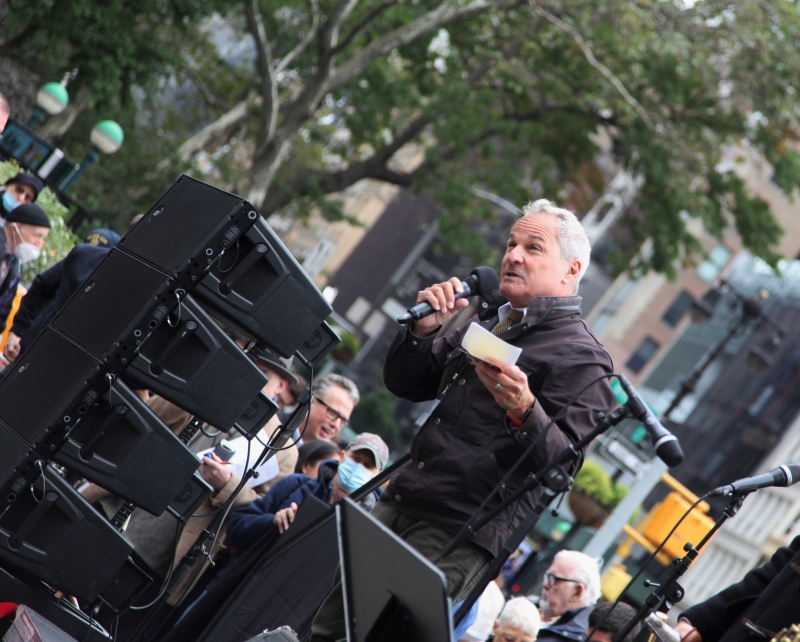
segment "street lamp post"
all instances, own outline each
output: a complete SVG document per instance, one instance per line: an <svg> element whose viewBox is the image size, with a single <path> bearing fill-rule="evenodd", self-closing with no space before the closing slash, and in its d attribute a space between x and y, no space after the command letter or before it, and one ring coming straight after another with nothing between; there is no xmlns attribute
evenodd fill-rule
<svg viewBox="0 0 800 642"><path fill-rule="evenodd" d="M67 178L61 188L62 192L67 193L86 169L93 164L99 162L101 153L107 155L111 154L119 150L124 140L123 130L115 121L105 120L99 122L92 130L90 140L92 145L86 152L82 161Z"/></svg>
<svg viewBox="0 0 800 642"><path fill-rule="evenodd" d="M664 420L669 420L672 412L677 408L687 395L694 392L701 377L706 370L723 352L730 341L752 322L755 321L757 327L763 324L769 325L777 334L772 340L773 345L779 344L784 332L783 328L769 317L763 310L763 302L770 294L765 290L761 290L756 298L744 296L729 283L723 280L720 284L734 296L741 309L738 319L730 325L725 336L719 344L701 360L688 376L680 384L680 388L663 415ZM713 315L713 308L705 302L696 301L692 303L691 315L694 322L702 323L709 320ZM760 368L769 366L769 357L762 351L754 348L752 358L748 358L748 363L757 363Z"/></svg>
<svg viewBox="0 0 800 642"><path fill-rule="evenodd" d="M54 82L48 82L41 87L38 92L36 97L37 107L35 107L27 124L28 129L34 130L46 121L47 117L56 115L64 111L68 105L69 97L66 88L61 84Z"/></svg>

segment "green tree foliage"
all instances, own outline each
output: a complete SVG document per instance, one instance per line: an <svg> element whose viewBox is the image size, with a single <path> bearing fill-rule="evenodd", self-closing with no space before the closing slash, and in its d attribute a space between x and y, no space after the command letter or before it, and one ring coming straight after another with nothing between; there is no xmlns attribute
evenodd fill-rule
<svg viewBox="0 0 800 642"><path fill-rule="evenodd" d="M571 0L555 3L490 0L200 0L147 1L134 5L115 0L109 10L83 1L12 2L7 22L21 33L37 25L20 45L27 59L37 58L36 36L69 42L62 71L78 66L81 83L95 75L95 51L107 62L90 86L102 97L136 84L143 95L130 106L119 105L128 135L123 152L101 163L79 188L104 212L127 208L129 215L151 203L186 166L202 177L245 194L266 215L279 210L301 216L318 207L329 219L343 216L331 197L366 177L429 192L440 206L440 227L451 247L479 252L483 242L471 223L492 216L488 204L472 195L476 185L518 204L539 196L569 201L582 211L603 191L605 175L597 165L599 131L610 139L614 162L641 182L636 204L625 221L628 242L616 249L620 267L674 273L675 265L696 260L700 245L686 224L687 217L698 219L714 235L734 226L746 247L774 264L781 232L765 203L748 192L736 174L722 171L719 162L725 146L742 145L761 153L775 168L775 182L789 194L800 184L800 157L796 152L795 97L800 70L800 17L794 2L725 1ZM422 162L416 169L398 162L397 152L410 142L417 146ZM223 15L199 29L196 22L215 8ZM227 51L233 43L251 43L248 55ZM64 20L43 25L57 7ZM40 54L55 70L58 54ZM85 134L93 123L79 121L74 129ZM86 137L66 142L80 149ZM652 239L649 252L641 254L645 239Z"/></svg>
<svg viewBox="0 0 800 642"><path fill-rule="evenodd" d="M629 492L629 488L612 480L611 476L597 463L586 460L575 477L573 487L594 499L609 510L613 510Z"/></svg>
<svg viewBox="0 0 800 642"><path fill-rule="evenodd" d="M23 265L21 280L24 286L29 286L37 274L64 258L79 240L66 225L64 218L68 210L58 201L55 195L49 188L45 188L39 195L36 202L47 214L51 224L51 228L39 258ZM21 169L15 161L0 162L0 184L4 184L8 179L16 175Z"/></svg>

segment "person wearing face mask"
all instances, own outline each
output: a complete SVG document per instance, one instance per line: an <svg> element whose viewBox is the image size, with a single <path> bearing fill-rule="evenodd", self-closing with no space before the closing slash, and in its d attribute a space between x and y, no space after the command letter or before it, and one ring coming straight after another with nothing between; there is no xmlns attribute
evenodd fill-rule
<svg viewBox="0 0 800 642"><path fill-rule="evenodd" d="M307 495L313 495L327 504L335 504L370 480L382 470L388 461L389 450L385 443L379 436L369 433L362 433L356 437L338 459L321 462L316 480L304 474L292 474L276 484L267 495L232 514L227 533L227 543L240 550L246 549L262 536L269 528L277 528L280 533L285 532L292 524L298 507ZM370 494L361 504L369 511L379 497L375 494Z"/></svg>
<svg viewBox="0 0 800 642"><path fill-rule="evenodd" d="M5 330L7 320L10 313L21 273L21 265L38 258L50 229L50 222L44 210L34 203L23 203L7 213L0 240L3 251L2 260L0 264L0 332Z"/></svg>
<svg viewBox="0 0 800 642"><path fill-rule="evenodd" d="M7 219L7 215L14 209L22 204L35 202L44 187L42 180L37 176L24 172L20 172L13 177L7 180L4 186L0 190L0 218Z"/></svg>

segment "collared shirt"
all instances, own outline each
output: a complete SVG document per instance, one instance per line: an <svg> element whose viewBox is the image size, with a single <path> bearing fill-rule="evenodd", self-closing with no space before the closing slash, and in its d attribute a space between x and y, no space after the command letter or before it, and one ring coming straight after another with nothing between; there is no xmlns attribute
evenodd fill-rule
<svg viewBox="0 0 800 642"><path fill-rule="evenodd" d="M506 303L498 308L498 312L499 318L498 323L503 321L508 315L512 307L510 303ZM527 306L523 308L513 308L523 313L520 321L521 322L525 320L527 313Z"/></svg>

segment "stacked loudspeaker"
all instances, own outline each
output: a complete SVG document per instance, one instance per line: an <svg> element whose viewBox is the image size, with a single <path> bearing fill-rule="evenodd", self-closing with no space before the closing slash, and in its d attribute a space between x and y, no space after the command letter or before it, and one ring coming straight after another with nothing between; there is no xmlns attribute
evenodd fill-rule
<svg viewBox="0 0 800 642"><path fill-rule="evenodd" d="M260 392L268 379L222 327L247 337L253 345L288 357L294 354L313 368L339 341L324 321L331 311L330 305L252 205L241 198L183 175L108 255L38 338L5 373L0 385L0 562L90 603L99 598L119 611L131 603L142 575L129 558L132 548L124 536L83 500L47 462L54 461L156 516L167 510L185 520L211 491L196 472L201 462L145 405L132 389L149 389L220 430L235 428L247 436L255 434L278 409Z"/></svg>

